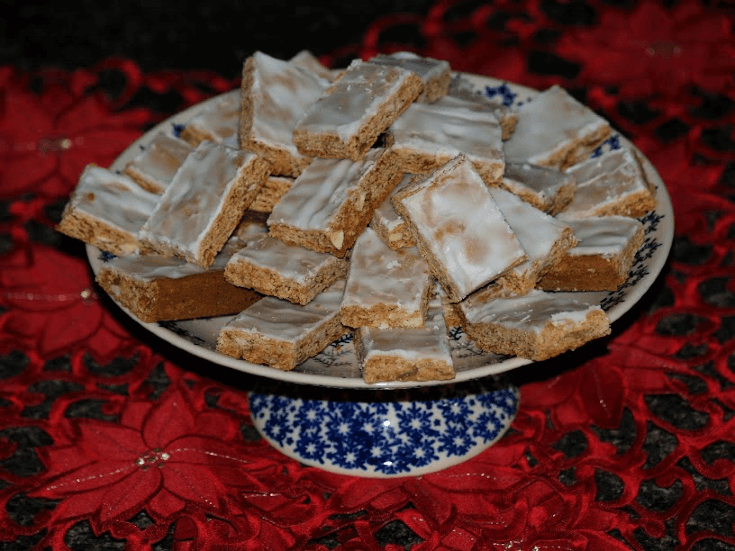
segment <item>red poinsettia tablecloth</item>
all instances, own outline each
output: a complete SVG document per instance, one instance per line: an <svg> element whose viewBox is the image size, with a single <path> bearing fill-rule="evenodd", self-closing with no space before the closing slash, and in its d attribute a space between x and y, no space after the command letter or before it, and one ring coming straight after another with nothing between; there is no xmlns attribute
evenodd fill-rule
<svg viewBox="0 0 735 551"><path fill-rule="evenodd" d="M177 110L239 85L237 81L204 71L142 71L133 60L113 59L74 71L23 71L0 67L0 543L6 548L255 549L672 549L723 549L735 547L733 481L735 474L735 254L735 112L733 14L726 3L681 1L668 8L651 1L620 8L604 2L501 2L485 5L438 1L426 16L394 14L373 22L363 40L321 58L335 67L348 58L409 48L421 54L449 60L457 70L489 75L541 89L557 82L608 119L649 157L667 184L675 208L676 236L671 260L656 284L632 312L615 324L612 338L578 353L517 370L511 377L520 386L521 407L509 433L488 451L454 468L422 477L381 480L346 477L303 466L277 453L253 432L246 395L254 379L225 370L204 372L194 361L136 329L95 286L81 245L52 230L84 164L107 165L146 129ZM168 110L155 109L140 97L177 97ZM387 40L397 28L421 39L409 44ZM559 6L579 10L579 17L559 17Z"/></svg>

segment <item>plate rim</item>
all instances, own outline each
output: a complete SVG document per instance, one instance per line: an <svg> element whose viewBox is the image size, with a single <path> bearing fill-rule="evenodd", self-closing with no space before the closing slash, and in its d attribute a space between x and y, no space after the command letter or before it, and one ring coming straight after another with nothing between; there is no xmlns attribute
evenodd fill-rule
<svg viewBox="0 0 735 551"><path fill-rule="evenodd" d="M293 384L304 384L321 387L369 390L389 390L454 384L500 374L534 362L533 360L517 357L512 357L496 363L484 365L457 372L454 379L446 381L393 381L368 384L361 378L286 371L230 357L192 342L155 322L142 322L126 308L110 297L123 312L148 331L172 345L204 360L250 374ZM623 144L638 152L640 160L648 169L647 176L653 176L656 190L656 210L664 221L663 227L670 227L670 231L661 234L662 242L654 257L648 271L636 283L631 297L613 306L606 312L612 324L633 308L650 289L658 278L668 260L674 237L674 218L673 205L666 186L657 170L646 156L618 130L617 135ZM163 120L147 131L122 151L108 168L114 171L121 171L143 145L149 142L159 133L183 124L209 105L216 102L224 96L241 92L238 87L187 108ZM531 99L541 91L518 84L488 76L456 72L452 76L460 75L479 87L508 86L514 91L525 92ZM101 268L100 249L86 243L86 253L95 278Z"/></svg>

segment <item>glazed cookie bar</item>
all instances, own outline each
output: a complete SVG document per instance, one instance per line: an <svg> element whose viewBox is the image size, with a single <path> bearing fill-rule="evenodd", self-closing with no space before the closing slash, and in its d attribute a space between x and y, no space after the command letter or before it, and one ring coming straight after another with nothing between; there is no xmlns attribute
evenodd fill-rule
<svg viewBox="0 0 735 551"><path fill-rule="evenodd" d="M238 90L234 90L218 97L210 103L195 116L186 122L181 132L181 138L195 147L205 140L224 144L233 147L237 147L237 135L240 113L240 94Z"/></svg>
<svg viewBox="0 0 735 551"><path fill-rule="evenodd" d="M571 226L539 210L508 191L498 188L491 188L489 191L509 225L516 235L529 259L517 265L485 287L475 292L488 297L522 295L534 288L544 272L551 266L557 265L567 252L577 241Z"/></svg>
<svg viewBox="0 0 735 551"><path fill-rule="evenodd" d="M518 115L516 110L495 100L488 98L473 86L465 81L461 75L457 75L452 78L447 95L465 101L471 101L477 103L480 109L492 112L496 117L500 123L502 131L502 139L507 141L514 131L518 121Z"/></svg>
<svg viewBox="0 0 735 551"><path fill-rule="evenodd" d="M155 255L132 255L121 258L115 258L103 265L96 278L101 287L115 300L143 322L151 322L188 319L237 314L261 298L254 290L236 287L225 281L224 274L225 265L233 253L244 245L239 238L231 238L209 268L203 268L180 259Z"/></svg>
<svg viewBox="0 0 735 551"><path fill-rule="evenodd" d="M518 123L512 135L505 143L505 157L508 162L525 162L560 169L564 169L589 156L612 132L608 122L593 111L580 103L562 88L554 85L520 108L518 112Z"/></svg>
<svg viewBox="0 0 735 551"><path fill-rule="evenodd" d="M244 212L264 183L271 166L252 152L233 149L205 140L186 159L170 184L161 196L155 209L140 231L140 238L155 252L164 256L177 256L203 267L208 267L240 221Z"/></svg>
<svg viewBox="0 0 735 551"><path fill-rule="evenodd" d="M323 65L311 51L307 50L301 50L287 61L291 64L306 70L318 76L327 82L331 83L340 71L338 70L332 70Z"/></svg>
<svg viewBox="0 0 735 551"><path fill-rule="evenodd" d="M541 289L552 291L590 291L615 290L626 281L636 253L644 239L643 224L636 219L624 216L607 216L603 217L592 217L569 221L579 244L567 251L565 255L546 272L537 285Z"/></svg>
<svg viewBox="0 0 735 551"><path fill-rule="evenodd" d="M234 285L251 288L263 294L274 296L299 304L306 304L335 281L347 274L348 266L347 260L336 257L328 253L318 252L294 245L289 245L266 234L247 243L245 247L231 257L225 270L225 278Z"/></svg>
<svg viewBox="0 0 735 551"><path fill-rule="evenodd" d="M412 72L401 68L368 63L356 59L321 98L309 107L293 131L293 140L301 153L307 156L350 159L356 161L362 158L376 141L380 134L415 100L422 90L422 80Z"/></svg>
<svg viewBox="0 0 735 551"><path fill-rule="evenodd" d="M373 148L357 163L347 159L315 159L294 182L291 188L275 206L268 220L269 231L271 235L285 242L321 252L327 252L342 258L352 246L357 237L368 224L375 210L397 184L402 176L390 160L389 152L383 149Z"/></svg>
<svg viewBox="0 0 735 551"><path fill-rule="evenodd" d="M361 366L363 378L369 384L390 381L413 381L450 380L455 377L455 371L451 357L447 330L440 301L434 300L428 310L426 322L421 328L379 328L361 327L355 331L355 347Z"/></svg>
<svg viewBox="0 0 735 551"><path fill-rule="evenodd" d="M526 253L498 207L489 190L466 156L461 154L425 179L393 196L392 201L397 211L409 224L422 254L427 261L433 274L439 281L452 302L458 302L474 291L500 276L527 259Z"/></svg>
<svg viewBox="0 0 735 551"><path fill-rule="evenodd" d="M423 327L429 300L433 285L433 279L427 265L416 247L411 247L394 250L388 247L373 229L368 227L358 238L353 249L350 262L350 267L340 314L343 324L352 327Z"/></svg>
<svg viewBox="0 0 735 551"><path fill-rule="evenodd" d="M495 115L489 110L481 109L479 103L452 97L445 97L431 104L413 103L390 127L388 132L392 139L392 150L403 172L418 174L429 174L461 153L468 158L487 185L496 185L503 176L504 164L502 129Z"/></svg>
<svg viewBox="0 0 735 551"><path fill-rule="evenodd" d="M124 173L133 179L143 188L154 193L161 194L172 180L176 172L193 149L189 143L172 135L161 132L154 137L124 169Z"/></svg>
<svg viewBox="0 0 735 551"><path fill-rule="evenodd" d="M447 61L419 56L410 52L397 52L389 55L379 54L369 59L370 63L403 68L411 71L421 78L423 85L423 89L416 101L427 103L432 103L447 94L451 80L451 72L450 65Z"/></svg>
<svg viewBox="0 0 735 551"><path fill-rule="evenodd" d="M286 371L293 370L299 363L323 350L326 346L348 331L339 321L339 311L344 289L345 279L340 279L306 305L298 305L285 300L272 297L265 297L248 308L223 326L218 337L217 350L226 355L269 366Z"/></svg>
<svg viewBox="0 0 735 551"><path fill-rule="evenodd" d="M293 133L297 123L309 107L321 97L328 85L324 79L292 63L276 59L261 52L256 52L245 61L242 74L241 95L241 108L239 122L239 139L241 148L255 151L271 162L273 174L297 177L311 161L311 156L299 153L293 140Z"/></svg>
<svg viewBox="0 0 735 551"><path fill-rule="evenodd" d="M599 297L596 293L591 299L584 293L550 293L535 289L524 296L486 299L471 297L459 304L459 313L463 321L462 327L481 349L499 354L507 354L538 361L550 358L566 351L575 349L592 340L610 334L610 321L599 305Z"/></svg>
<svg viewBox="0 0 735 551"><path fill-rule="evenodd" d="M505 170L500 186L518 196L538 209L551 215L557 214L565 209L573 199L576 188L576 179L570 174L556 170L527 163L506 163Z"/></svg>
<svg viewBox="0 0 735 551"><path fill-rule="evenodd" d="M142 188L131 178L94 165L88 165L83 171L76 187L63 211L61 220L56 229L60 232L118 256L123 256L146 250L146 246L138 239L138 232L154 210L159 199L158 195Z"/></svg>
<svg viewBox="0 0 735 551"><path fill-rule="evenodd" d="M380 205L375 211L372 219L370 225L390 248L395 250L405 247L415 246L416 242L408 226L401 216L396 212L391 201L391 196L405 188L412 183L416 176L412 174L404 174L403 178L390 194Z"/></svg>
<svg viewBox="0 0 735 551"><path fill-rule="evenodd" d="M559 216L567 219L591 216L621 215L635 217L643 216L655 207L655 197L654 192L633 152L628 149L619 149L597 158L591 158L570 168L567 172L577 180L577 186L573 200Z"/></svg>

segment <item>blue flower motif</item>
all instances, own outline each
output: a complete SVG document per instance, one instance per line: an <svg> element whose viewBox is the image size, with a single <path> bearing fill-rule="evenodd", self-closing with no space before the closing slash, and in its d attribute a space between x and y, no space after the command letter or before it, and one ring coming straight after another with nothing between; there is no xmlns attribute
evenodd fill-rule
<svg viewBox="0 0 735 551"><path fill-rule="evenodd" d="M447 430L441 434L438 439L439 443L439 447L437 451L444 452L449 456L455 455L461 456L467 453L474 443L467 425L463 423L447 423Z"/></svg>
<svg viewBox="0 0 735 551"><path fill-rule="evenodd" d="M185 125L181 124L174 124L173 127L173 133L175 137L179 138L185 127Z"/></svg>
<svg viewBox="0 0 735 551"><path fill-rule="evenodd" d="M326 443L317 430L316 434L301 434L297 441L296 452L305 459L324 463Z"/></svg>
<svg viewBox="0 0 735 551"><path fill-rule="evenodd" d="M420 406L418 402L411 402L410 405L404 407L397 411L397 416L399 420L399 428L412 440L419 441L423 438L436 437L437 431L433 429L431 425L433 416L430 410L423 406Z"/></svg>
<svg viewBox="0 0 735 551"><path fill-rule="evenodd" d="M463 422L470 416L470 410L467 403L462 398L454 398L450 399L445 399L436 402L438 406L448 423L454 422L455 423Z"/></svg>
<svg viewBox="0 0 735 551"><path fill-rule="evenodd" d="M509 108L513 103L517 95L508 87L506 83L504 83L497 87L486 86L484 92L486 97L493 99L495 96L499 96L503 105Z"/></svg>

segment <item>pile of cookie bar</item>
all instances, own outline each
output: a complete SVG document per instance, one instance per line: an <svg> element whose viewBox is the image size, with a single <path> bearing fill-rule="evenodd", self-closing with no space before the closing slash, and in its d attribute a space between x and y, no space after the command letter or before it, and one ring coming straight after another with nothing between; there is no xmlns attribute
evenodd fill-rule
<svg viewBox="0 0 735 551"><path fill-rule="evenodd" d="M223 354L289 371L351 330L365 382L447 380L455 377L447 329L458 325L485 351L543 360L610 333L608 315L582 291L615 290L624 282L644 234L638 218L655 207L655 192L634 150L623 147L599 157L590 154L612 133L608 123L557 86L551 87L515 110L473 91L445 62L401 52L353 62L344 71L327 70L306 50L286 62L257 51L244 62L241 89L212 99L183 125L152 137L122 172L91 165L84 170L57 229L114 255L97 274L97 282L119 303L144 322L233 315L220 331L216 349Z"/></svg>

